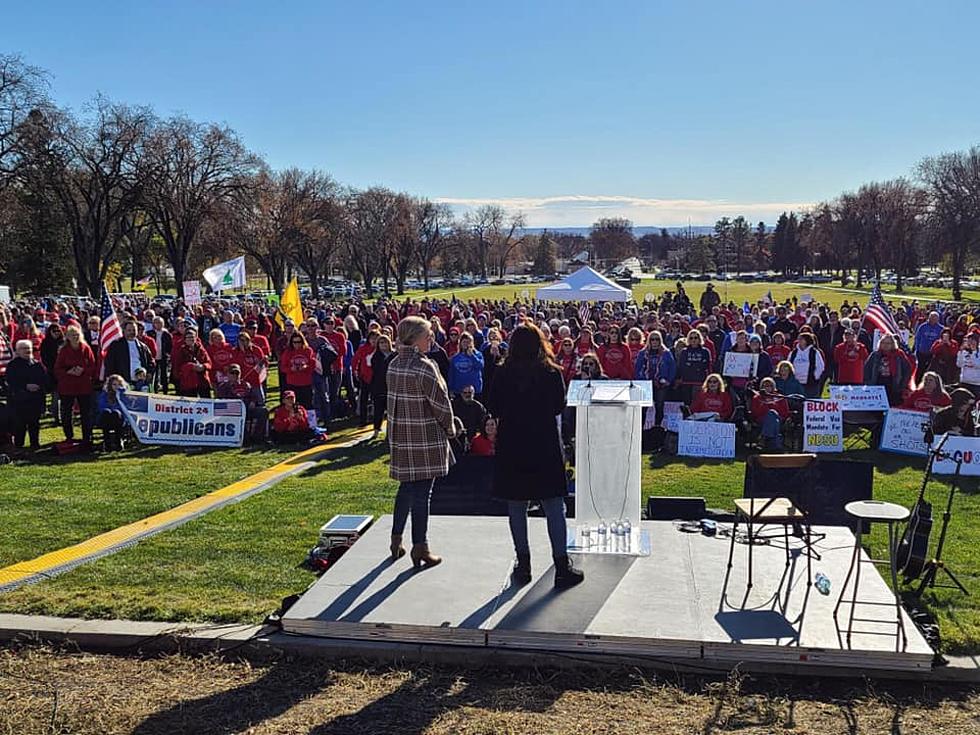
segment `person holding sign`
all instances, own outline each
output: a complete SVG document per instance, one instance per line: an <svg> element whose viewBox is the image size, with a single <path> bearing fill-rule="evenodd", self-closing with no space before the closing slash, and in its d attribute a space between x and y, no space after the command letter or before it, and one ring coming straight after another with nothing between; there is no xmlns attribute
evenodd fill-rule
<svg viewBox="0 0 980 735"><path fill-rule="evenodd" d="M912 367L909 361L902 352L897 349L894 336L886 333L879 342L878 349L872 353L865 364L864 373L864 384L869 385L880 385L885 386L890 406L899 406L902 402L903 392L908 386L912 371Z"/></svg>
<svg viewBox="0 0 980 735"><path fill-rule="evenodd" d="M783 450L782 427L791 414L790 408L786 398L778 393L774 379L768 376L760 381L760 391L752 396L750 407L750 414L753 422L760 428L766 450Z"/></svg>
<svg viewBox="0 0 980 735"><path fill-rule="evenodd" d="M691 405L691 413L695 415L700 414L715 414L716 418L712 420L728 421L732 418L734 411L734 404L731 394L726 390L722 376L716 373L711 373L704 381L701 391L694 399Z"/></svg>
<svg viewBox="0 0 980 735"><path fill-rule="evenodd" d="M956 364L960 369L960 385L970 390L974 396L980 395L980 347L980 336L975 332L971 332L966 335L963 346L957 356Z"/></svg>
<svg viewBox="0 0 980 735"><path fill-rule="evenodd" d="M951 399L949 395L944 389L942 378L935 371L926 371L918 388L908 395L901 407L904 409L929 412L934 408L941 408L951 405Z"/></svg>

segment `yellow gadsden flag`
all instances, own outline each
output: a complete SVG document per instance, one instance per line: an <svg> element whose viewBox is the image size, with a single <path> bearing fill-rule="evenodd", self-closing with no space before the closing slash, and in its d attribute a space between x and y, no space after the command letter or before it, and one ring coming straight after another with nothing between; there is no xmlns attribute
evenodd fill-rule
<svg viewBox="0 0 980 735"><path fill-rule="evenodd" d="M297 327L303 322L303 314L297 278L293 278L284 291L280 301L279 309L276 316L276 321L279 326L284 327L286 318L292 320Z"/></svg>

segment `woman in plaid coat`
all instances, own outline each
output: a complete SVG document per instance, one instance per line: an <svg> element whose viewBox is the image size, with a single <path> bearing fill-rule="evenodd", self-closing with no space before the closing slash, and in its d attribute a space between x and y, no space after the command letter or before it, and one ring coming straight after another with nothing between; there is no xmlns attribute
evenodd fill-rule
<svg viewBox="0 0 980 735"><path fill-rule="evenodd" d="M441 558L430 553L427 540L427 530L430 494L436 478L447 475L455 460L448 441L464 430L460 420L454 417L446 384L436 364L426 356L433 340L431 325L422 317L410 316L398 323L397 335L398 341L397 354L388 366L387 377L388 438L390 449L390 476L400 482L395 501L391 543L392 561L396 560L405 554L401 539L410 513L412 518L412 561L415 568L434 566L441 562Z"/></svg>

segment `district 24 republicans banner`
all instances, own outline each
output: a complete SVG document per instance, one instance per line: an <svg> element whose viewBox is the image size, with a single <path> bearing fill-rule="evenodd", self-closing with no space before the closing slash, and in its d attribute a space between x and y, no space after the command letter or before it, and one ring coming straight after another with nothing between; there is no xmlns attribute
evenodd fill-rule
<svg viewBox="0 0 980 735"><path fill-rule="evenodd" d="M130 392L120 394L120 404L128 422L141 444L220 447L241 447L243 439L245 416L244 403L239 400L215 400Z"/></svg>

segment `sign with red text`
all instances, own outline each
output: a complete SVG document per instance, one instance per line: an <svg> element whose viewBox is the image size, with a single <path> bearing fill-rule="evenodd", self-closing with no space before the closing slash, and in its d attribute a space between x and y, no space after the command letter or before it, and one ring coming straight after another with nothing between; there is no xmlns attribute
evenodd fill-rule
<svg viewBox="0 0 980 735"><path fill-rule="evenodd" d="M933 465L933 473L939 475L952 475L956 473L958 463L960 467L960 476L980 476L980 437L971 437L952 435L935 435L933 443L933 450L945 439L945 443L942 443L942 454L935 459Z"/></svg>
<svg viewBox="0 0 980 735"><path fill-rule="evenodd" d="M888 411L890 407L885 386L879 385L830 385L830 400L838 402L842 411Z"/></svg>
<svg viewBox="0 0 980 735"><path fill-rule="evenodd" d="M804 427L803 452L826 453L843 452L843 428L842 411L839 402L832 400L805 400L804 405Z"/></svg>

